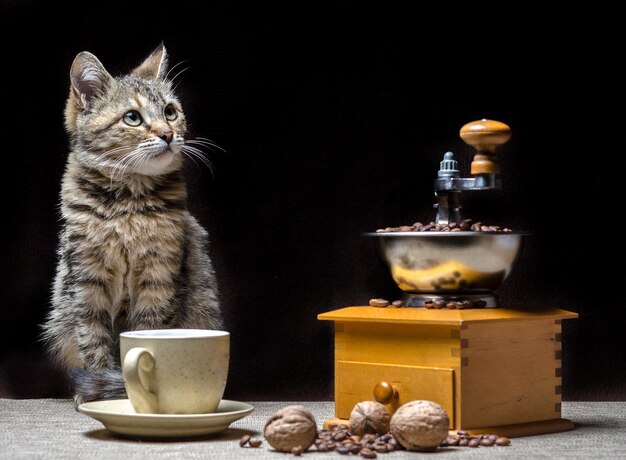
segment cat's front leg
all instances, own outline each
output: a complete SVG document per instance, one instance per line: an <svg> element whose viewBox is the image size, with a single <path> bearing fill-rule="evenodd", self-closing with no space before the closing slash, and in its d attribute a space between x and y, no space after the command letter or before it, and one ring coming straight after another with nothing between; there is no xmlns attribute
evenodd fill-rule
<svg viewBox="0 0 626 460"><path fill-rule="evenodd" d="M115 341L113 333L111 310L111 300L106 289L106 283L96 278L86 276L82 279L77 280L76 290L77 294L75 299L77 315L75 333L77 348L84 368L90 370L101 370L112 369L117 362L116 358Z"/></svg>
<svg viewBox="0 0 626 460"><path fill-rule="evenodd" d="M128 321L131 329L159 329L172 327L171 323L177 312L174 300L176 294L175 281L179 271L178 264L164 259L162 255L158 257L153 253L145 256L135 270L134 299L128 313Z"/></svg>

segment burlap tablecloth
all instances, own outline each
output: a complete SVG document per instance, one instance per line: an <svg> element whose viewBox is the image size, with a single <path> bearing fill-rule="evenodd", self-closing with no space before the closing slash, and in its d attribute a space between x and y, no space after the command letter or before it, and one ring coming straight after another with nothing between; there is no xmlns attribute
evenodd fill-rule
<svg viewBox="0 0 626 460"><path fill-rule="evenodd" d="M273 451L266 442L258 449L239 447L238 440L244 433L260 434L268 416L290 402L250 402L256 409L251 415L232 424L230 429L218 436L182 441L138 441L113 436L97 421L76 411L70 400L18 400L0 399L0 458L5 459L134 459L170 458L193 459L238 459L253 458L278 460L295 457ZM422 454L403 452L379 454L378 459L423 458L428 455L438 459L449 458L601 458L626 459L626 402L563 402L563 416L575 422L577 429L570 432L513 439L510 447L451 448L441 449L435 454ZM333 415L333 402L300 402L311 409L319 423ZM301 457L314 460L347 458L336 453L319 453L312 451Z"/></svg>

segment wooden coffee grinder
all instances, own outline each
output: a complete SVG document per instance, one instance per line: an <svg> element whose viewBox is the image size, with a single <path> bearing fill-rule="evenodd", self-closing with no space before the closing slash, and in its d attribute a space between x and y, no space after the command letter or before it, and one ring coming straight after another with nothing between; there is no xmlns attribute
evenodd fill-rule
<svg viewBox="0 0 626 460"><path fill-rule="evenodd" d="M368 234L375 242L395 281L404 292L405 308L359 306L348 307L318 315L319 320L335 321L335 419L327 420L345 424L355 403L374 399L386 405L391 413L408 401L421 399L434 401L445 407L450 419L450 431L465 430L472 434L489 433L512 437L566 431L574 428L572 421L561 418L561 387L562 320L576 318L577 313L545 307L519 309L499 306L493 292L508 275L516 259L524 234L510 231L470 231L458 228L461 221L461 193L468 190L487 190L500 188L499 165L495 149L510 138L510 128L502 122L481 120L463 126L460 133L463 140L476 149L471 168L472 177L461 178L452 152L445 153L435 184L437 217L435 222L449 231L393 231ZM453 305L452 308L423 308L427 305ZM485 304L487 308L466 308Z"/></svg>

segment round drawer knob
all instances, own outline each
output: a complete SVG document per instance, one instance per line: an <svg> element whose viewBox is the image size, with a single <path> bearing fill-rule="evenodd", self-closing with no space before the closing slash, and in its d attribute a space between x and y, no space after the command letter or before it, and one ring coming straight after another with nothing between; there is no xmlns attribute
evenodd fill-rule
<svg viewBox="0 0 626 460"><path fill-rule="evenodd" d="M376 401L382 404L388 404L398 397L398 391L396 387L386 381L380 381L374 388L374 397Z"/></svg>

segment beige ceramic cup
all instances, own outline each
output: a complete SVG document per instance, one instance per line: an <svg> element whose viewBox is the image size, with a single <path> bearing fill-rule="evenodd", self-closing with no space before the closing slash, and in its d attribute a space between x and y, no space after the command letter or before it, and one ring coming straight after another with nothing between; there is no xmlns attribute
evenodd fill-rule
<svg viewBox="0 0 626 460"><path fill-rule="evenodd" d="M120 334L120 352L125 384L129 399L136 413L183 414L203 414L215 412L222 398L227 380L230 343L230 334L224 331L193 329L172 329L168 330L149 330L126 332Z"/></svg>

